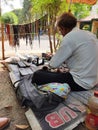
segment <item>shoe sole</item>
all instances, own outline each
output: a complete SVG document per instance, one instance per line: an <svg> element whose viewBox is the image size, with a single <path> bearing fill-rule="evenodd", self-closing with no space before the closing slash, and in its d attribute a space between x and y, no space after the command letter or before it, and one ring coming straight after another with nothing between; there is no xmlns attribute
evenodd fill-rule
<svg viewBox="0 0 98 130"><path fill-rule="evenodd" d="M6 125L0 128L0 130L3 130L8 127L10 123L10 119L9 119Z"/></svg>

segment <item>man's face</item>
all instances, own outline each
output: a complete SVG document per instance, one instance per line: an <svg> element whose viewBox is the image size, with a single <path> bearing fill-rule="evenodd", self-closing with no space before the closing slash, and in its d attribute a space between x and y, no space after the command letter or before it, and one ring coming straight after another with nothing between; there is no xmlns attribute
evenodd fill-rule
<svg viewBox="0 0 98 130"><path fill-rule="evenodd" d="M64 36L69 32L68 29L63 28L59 28L60 33Z"/></svg>

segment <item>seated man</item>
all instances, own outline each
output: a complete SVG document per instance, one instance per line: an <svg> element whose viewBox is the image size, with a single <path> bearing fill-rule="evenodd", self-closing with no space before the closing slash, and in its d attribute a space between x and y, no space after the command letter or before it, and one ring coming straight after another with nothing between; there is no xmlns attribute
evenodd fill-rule
<svg viewBox="0 0 98 130"><path fill-rule="evenodd" d="M32 83L35 83L39 85L48 83L53 82L68 83L71 88L72 91L77 91L88 90L92 88L96 85L97 81L97 55L98 57L97 52L98 40L97 40L95 35L88 31L82 30L76 27L77 23L77 19L70 13L64 13L58 18L57 22L57 26L63 37L61 44L59 48L51 59L49 63L49 66L52 68L58 68L65 62L70 71L66 72L52 72L40 70L34 73L34 76L32 80Z"/></svg>

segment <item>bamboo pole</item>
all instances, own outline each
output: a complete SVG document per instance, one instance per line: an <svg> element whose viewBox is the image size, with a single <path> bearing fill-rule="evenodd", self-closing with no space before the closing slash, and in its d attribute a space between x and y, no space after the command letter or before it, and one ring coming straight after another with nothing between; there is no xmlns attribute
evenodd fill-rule
<svg viewBox="0 0 98 130"><path fill-rule="evenodd" d="M1 32L2 36L1 34L2 40L2 59L4 60L5 59L4 48L4 26L1 22Z"/></svg>
<svg viewBox="0 0 98 130"><path fill-rule="evenodd" d="M4 26L1 21L1 35L2 47L2 59L4 60L5 59L4 48ZM2 15L1 10L1 0L0 1L0 19L1 17L1 13Z"/></svg>

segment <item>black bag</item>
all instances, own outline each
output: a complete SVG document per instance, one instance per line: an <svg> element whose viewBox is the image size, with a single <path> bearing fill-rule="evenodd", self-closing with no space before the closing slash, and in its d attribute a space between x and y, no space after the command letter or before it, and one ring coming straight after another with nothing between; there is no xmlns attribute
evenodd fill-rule
<svg viewBox="0 0 98 130"><path fill-rule="evenodd" d="M20 82L17 88L16 93L17 96L22 103L23 106L30 107L35 111L44 111L53 109L59 105L59 103L63 102L64 100L65 99L51 92L47 92L39 89L36 85L32 84L32 79L33 73L32 75L28 75L24 77L23 78Z"/></svg>

